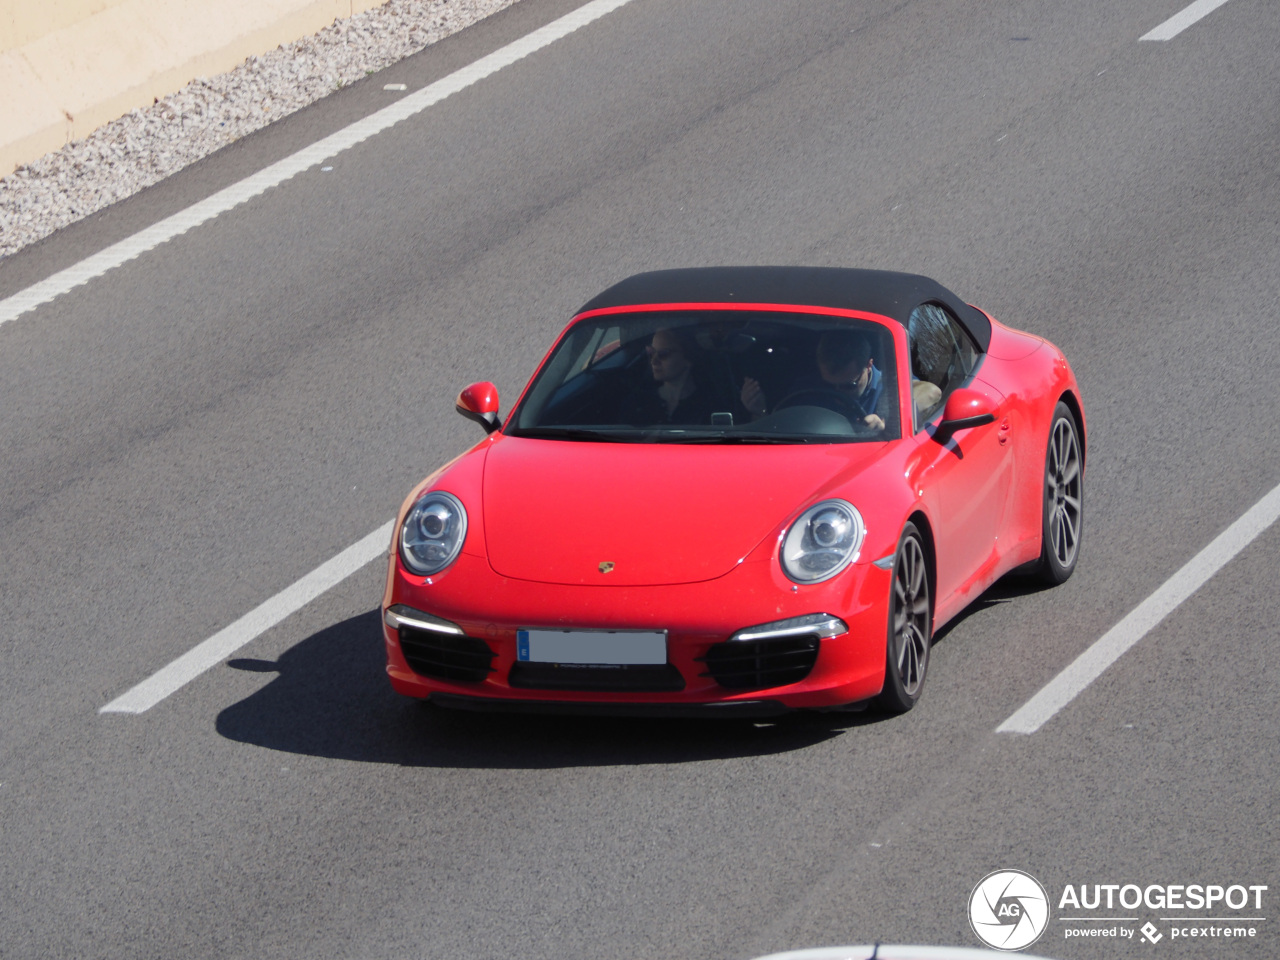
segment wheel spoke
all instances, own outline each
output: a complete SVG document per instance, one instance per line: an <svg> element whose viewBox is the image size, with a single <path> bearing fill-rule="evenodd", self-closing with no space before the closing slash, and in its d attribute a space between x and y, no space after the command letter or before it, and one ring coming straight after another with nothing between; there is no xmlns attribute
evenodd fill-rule
<svg viewBox="0 0 1280 960"><path fill-rule="evenodd" d="M1058 559L1064 566L1069 563L1074 552L1075 539L1073 533L1068 524L1065 515L1060 514L1057 521L1057 533L1055 537L1055 548Z"/></svg>
<svg viewBox="0 0 1280 960"><path fill-rule="evenodd" d="M915 654L913 676L913 692L918 690L924 679L927 666L928 650L926 635L923 631L916 631L913 636Z"/></svg>
<svg viewBox="0 0 1280 960"><path fill-rule="evenodd" d="M1064 484L1072 484L1075 479L1079 476L1079 463L1076 457L1072 456L1070 460L1062 472L1062 479Z"/></svg>
<svg viewBox="0 0 1280 960"><path fill-rule="evenodd" d="M918 661L916 645L914 641L914 631L909 631L904 639L903 650L904 650L902 675L903 685L911 693L918 680Z"/></svg>
<svg viewBox="0 0 1280 960"><path fill-rule="evenodd" d="M1069 536L1073 544L1076 541L1078 533L1078 512L1074 513L1065 509L1062 510L1062 520L1066 532Z"/></svg>

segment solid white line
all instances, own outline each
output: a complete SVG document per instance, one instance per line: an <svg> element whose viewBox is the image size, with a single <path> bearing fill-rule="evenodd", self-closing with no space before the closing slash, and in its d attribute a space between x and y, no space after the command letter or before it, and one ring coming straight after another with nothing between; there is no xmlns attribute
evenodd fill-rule
<svg viewBox="0 0 1280 960"><path fill-rule="evenodd" d="M1227 2L1229 0L1197 0L1140 38L1139 41L1168 41Z"/></svg>
<svg viewBox="0 0 1280 960"><path fill-rule="evenodd" d="M222 630L207 639L144 681L100 709L99 713L141 713L147 710L373 560L386 554L394 521L388 522Z"/></svg>
<svg viewBox="0 0 1280 960"><path fill-rule="evenodd" d="M400 100L178 213L34 285L0 301L0 325L11 320L201 224L208 221L304 171L414 115L623 6L631 0L593 0L583 6Z"/></svg>
<svg viewBox="0 0 1280 960"><path fill-rule="evenodd" d="M1277 486L1188 562L1158 589L1085 651L1025 704L997 728L996 732L1030 734L1035 732L1081 692L1110 666L1280 517L1280 486Z"/></svg>

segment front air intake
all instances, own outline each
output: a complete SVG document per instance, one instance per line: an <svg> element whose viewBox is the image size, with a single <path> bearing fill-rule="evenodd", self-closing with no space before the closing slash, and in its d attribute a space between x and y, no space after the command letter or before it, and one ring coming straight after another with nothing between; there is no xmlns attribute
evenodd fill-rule
<svg viewBox="0 0 1280 960"><path fill-rule="evenodd" d="M422 676L439 679L476 682L483 681L492 670L491 663L495 655L486 642L475 638L425 631L402 625L398 629L400 647L406 661L413 671Z"/></svg>
<svg viewBox="0 0 1280 960"><path fill-rule="evenodd" d="M819 647L819 636L815 635L793 636L751 641L731 641L713 645L702 659L709 668L703 676L709 676L721 686L733 690L765 689L795 683L805 679L815 664Z"/></svg>

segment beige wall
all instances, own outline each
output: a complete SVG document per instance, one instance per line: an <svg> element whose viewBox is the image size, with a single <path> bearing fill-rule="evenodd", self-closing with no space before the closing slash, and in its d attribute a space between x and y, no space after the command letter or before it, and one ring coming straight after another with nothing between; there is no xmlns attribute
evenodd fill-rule
<svg viewBox="0 0 1280 960"><path fill-rule="evenodd" d="M0 177L136 108L177 90L196 77L224 72L249 57L311 34L337 20L381 4L385 0L0 0Z"/></svg>
<svg viewBox="0 0 1280 960"><path fill-rule="evenodd" d="M56 30L65 28L101 12L109 7L119 5L126 0L0 0L0 51L19 47Z"/></svg>

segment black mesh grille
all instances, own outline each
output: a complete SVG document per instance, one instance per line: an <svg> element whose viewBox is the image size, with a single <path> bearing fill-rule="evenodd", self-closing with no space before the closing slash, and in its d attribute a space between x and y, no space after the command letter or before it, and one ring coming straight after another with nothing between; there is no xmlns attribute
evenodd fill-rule
<svg viewBox="0 0 1280 960"><path fill-rule="evenodd" d="M600 691L678 691L684 689L684 680L678 669L671 665L582 666L541 663L517 662L512 667L507 680L512 687L537 689Z"/></svg>
<svg viewBox="0 0 1280 960"><path fill-rule="evenodd" d="M736 641L717 644L711 647L703 659L709 668L706 674L725 688L739 690L768 688L799 682L807 677L816 661L820 639L814 635L750 641Z"/></svg>
<svg viewBox="0 0 1280 960"><path fill-rule="evenodd" d="M491 662L495 655L486 642L478 639L430 632L401 626L398 631L401 650L410 668L420 675L441 679L465 681L483 681L492 669Z"/></svg>

